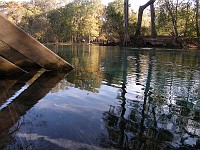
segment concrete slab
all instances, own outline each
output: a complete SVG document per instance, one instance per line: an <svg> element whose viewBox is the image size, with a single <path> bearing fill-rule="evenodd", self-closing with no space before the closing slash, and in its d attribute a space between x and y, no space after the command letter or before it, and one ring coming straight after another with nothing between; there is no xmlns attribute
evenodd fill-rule
<svg viewBox="0 0 200 150"><path fill-rule="evenodd" d="M0 72L1 76L6 75L21 75L25 73L27 72L21 69L21 68L10 62L4 58L0 56Z"/></svg>
<svg viewBox="0 0 200 150"><path fill-rule="evenodd" d="M63 71L67 70L68 71L72 69L73 69L73 67L63 59L54 53L42 44L32 37L26 33L21 29L1 15L0 16L0 40L1 40L5 43L19 52L31 60L44 68L48 70L54 70Z"/></svg>
<svg viewBox="0 0 200 150"><path fill-rule="evenodd" d="M8 45L2 41L0 39L0 55L12 63L19 67L28 72L42 68L42 67L25 56L17 51L13 48Z"/></svg>

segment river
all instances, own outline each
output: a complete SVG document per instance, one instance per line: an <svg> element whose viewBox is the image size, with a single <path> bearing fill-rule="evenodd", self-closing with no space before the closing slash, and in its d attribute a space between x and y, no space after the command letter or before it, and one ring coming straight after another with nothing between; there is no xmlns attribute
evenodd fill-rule
<svg viewBox="0 0 200 150"><path fill-rule="evenodd" d="M74 66L76 68L68 73L54 73L41 70L37 72L27 74L19 78L0 78L0 149L24 149L33 150L37 149L46 150L72 150L89 149L93 150L106 149L131 149L135 150L184 149L198 149L200 146L200 50L142 49L126 47L107 47L80 45L48 45L49 48Z"/></svg>

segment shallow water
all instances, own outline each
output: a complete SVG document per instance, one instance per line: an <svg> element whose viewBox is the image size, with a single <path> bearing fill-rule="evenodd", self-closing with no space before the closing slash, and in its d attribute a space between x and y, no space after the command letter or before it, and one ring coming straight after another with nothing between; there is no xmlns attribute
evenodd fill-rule
<svg viewBox="0 0 200 150"><path fill-rule="evenodd" d="M200 149L200 51L196 50L137 49L130 48L87 46L74 45L70 46L63 46L53 45L48 47L70 63L76 68L68 74L58 73L60 74L45 72L42 70L36 73L31 73L19 78L0 79L0 149L50 149L54 150L67 149L124 149L141 149L145 150L158 149Z"/></svg>

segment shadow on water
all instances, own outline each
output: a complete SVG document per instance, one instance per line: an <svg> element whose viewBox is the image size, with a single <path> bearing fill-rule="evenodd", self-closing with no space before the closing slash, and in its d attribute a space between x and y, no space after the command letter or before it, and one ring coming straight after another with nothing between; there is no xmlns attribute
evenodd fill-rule
<svg viewBox="0 0 200 150"><path fill-rule="evenodd" d="M18 122L19 119L40 100L47 95L52 88L60 81L65 78L67 74L66 73L44 72L33 72L25 75L17 79L10 77L8 79L4 79L0 82L1 88L0 94L1 98L0 117L0 149L7 145L9 142L9 140L14 132L18 131L19 126L16 126L16 129L10 133L9 129Z"/></svg>

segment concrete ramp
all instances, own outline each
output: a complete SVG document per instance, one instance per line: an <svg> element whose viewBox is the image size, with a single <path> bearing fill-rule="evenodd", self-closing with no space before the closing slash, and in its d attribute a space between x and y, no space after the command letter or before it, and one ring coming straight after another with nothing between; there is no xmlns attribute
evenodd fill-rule
<svg viewBox="0 0 200 150"><path fill-rule="evenodd" d="M0 42L0 55L6 59L10 62L14 64L19 67L25 71L27 71L28 72L37 70L41 68L41 66L37 64L22 54L20 53L16 50L5 43L1 41Z"/></svg>
<svg viewBox="0 0 200 150"><path fill-rule="evenodd" d="M13 70L14 66L18 69L15 70L21 69L21 71L29 71L30 68L45 68L46 70L59 71L68 71L73 69L73 67L68 63L60 57L54 53L42 44L32 37L26 33L21 29L1 15L0 16L0 56L5 60L13 65L12 69L8 68L8 70L7 70L6 65L2 66L0 66L0 73L4 73L4 69L8 71L5 71L6 74Z"/></svg>
<svg viewBox="0 0 200 150"><path fill-rule="evenodd" d="M6 74L21 75L24 73L26 72L14 64L10 62L4 58L0 56L0 73Z"/></svg>

